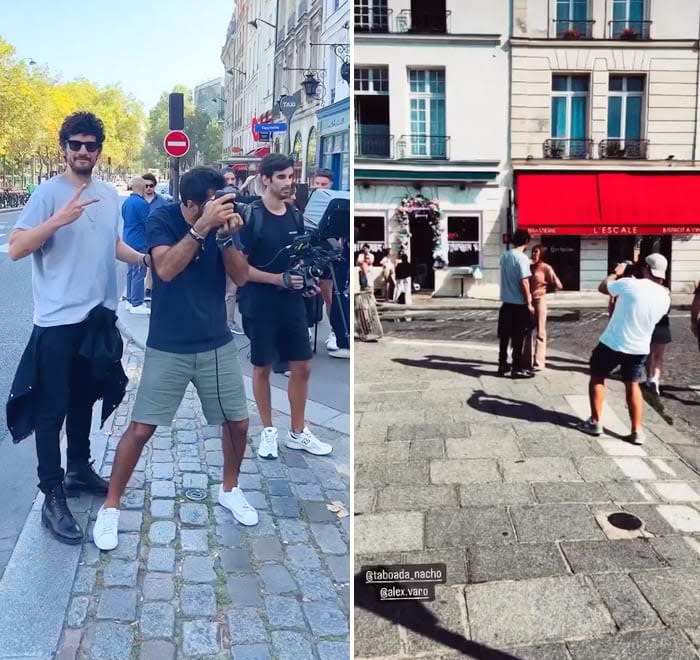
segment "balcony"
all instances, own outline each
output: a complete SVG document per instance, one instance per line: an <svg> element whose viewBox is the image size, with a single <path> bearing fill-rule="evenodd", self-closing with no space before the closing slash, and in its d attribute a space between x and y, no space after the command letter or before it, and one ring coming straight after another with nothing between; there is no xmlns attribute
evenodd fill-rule
<svg viewBox="0 0 700 660"><path fill-rule="evenodd" d="M355 156L365 158L389 159L393 158L393 150L394 136L388 133L372 132L367 133L358 131L355 137Z"/></svg>
<svg viewBox="0 0 700 660"><path fill-rule="evenodd" d="M450 136L419 134L408 134L401 135L397 144L396 153L396 159L420 159L447 160L449 157L449 146Z"/></svg>
<svg viewBox="0 0 700 660"><path fill-rule="evenodd" d="M355 11L354 30L355 33L389 33L390 17L392 10L385 7L379 7L373 8L368 14L367 10L356 7Z"/></svg>
<svg viewBox="0 0 700 660"><path fill-rule="evenodd" d="M641 40L649 40L652 21L632 20L614 20L609 22L609 39L634 41Z"/></svg>
<svg viewBox="0 0 700 660"><path fill-rule="evenodd" d="M595 21L591 20L560 20L554 19L556 31L556 38L567 40L589 40L593 38L592 32Z"/></svg>
<svg viewBox="0 0 700 660"><path fill-rule="evenodd" d="M649 141L644 139L605 139L600 142L598 146L598 154L600 159L617 159L640 160L646 160L648 151Z"/></svg>
<svg viewBox="0 0 700 660"><path fill-rule="evenodd" d="M590 159L592 156L593 140L586 138L552 138L544 141L543 146L543 157L546 159Z"/></svg>
<svg viewBox="0 0 700 660"><path fill-rule="evenodd" d="M395 33L423 34L446 34L450 33L450 22L451 12L448 10L426 8L420 9L409 9L403 10L397 15L395 23Z"/></svg>

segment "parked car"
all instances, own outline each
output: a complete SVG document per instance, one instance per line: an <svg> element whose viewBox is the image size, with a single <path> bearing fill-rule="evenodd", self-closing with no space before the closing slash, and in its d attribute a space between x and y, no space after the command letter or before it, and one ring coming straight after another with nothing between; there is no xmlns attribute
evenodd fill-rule
<svg viewBox="0 0 700 660"><path fill-rule="evenodd" d="M156 185L155 192L165 199L165 200L169 202L173 201L173 197L169 192L169 182L161 182Z"/></svg>

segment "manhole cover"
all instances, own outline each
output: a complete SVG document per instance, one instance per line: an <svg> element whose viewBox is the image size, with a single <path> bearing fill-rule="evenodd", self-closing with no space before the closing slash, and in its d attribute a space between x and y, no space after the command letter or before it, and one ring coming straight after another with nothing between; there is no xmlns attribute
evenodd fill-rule
<svg viewBox="0 0 700 660"><path fill-rule="evenodd" d="M206 499L207 495L206 490L197 488L192 488L185 491L185 497L190 500L195 501L202 501Z"/></svg>
<svg viewBox="0 0 700 660"><path fill-rule="evenodd" d="M631 531L641 529L643 522L637 517L628 513L614 513L608 516L608 520L610 524L619 529Z"/></svg>

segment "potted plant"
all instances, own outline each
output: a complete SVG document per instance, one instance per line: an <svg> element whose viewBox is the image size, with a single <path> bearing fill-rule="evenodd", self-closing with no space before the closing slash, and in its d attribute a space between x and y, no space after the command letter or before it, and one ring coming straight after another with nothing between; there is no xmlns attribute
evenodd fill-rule
<svg viewBox="0 0 700 660"><path fill-rule="evenodd" d="M636 40L638 37L638 31L631 27L626 27L621 30L619 36L620 39L629 40Z"/></svg>
<svg viewBox="0 0 700 660"><path fill-rule="evenodd" d="M565 39L573 40L582 38L582 31L576 28L568 28L563 32L562 37Z"/></svg>

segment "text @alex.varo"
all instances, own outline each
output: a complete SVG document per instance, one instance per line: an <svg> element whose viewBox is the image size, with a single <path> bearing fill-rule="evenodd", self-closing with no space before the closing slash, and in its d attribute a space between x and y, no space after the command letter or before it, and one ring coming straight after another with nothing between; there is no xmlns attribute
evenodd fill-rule
<svg viewBox="0 0 700 660"><path fill-rule="evenodd" d="M446 564L431 564L372 566L363 567L361 571L364 583L368 587L373 587L379 601L417 600L433 601L435 597L435 584L446 584Z"/></svg>

